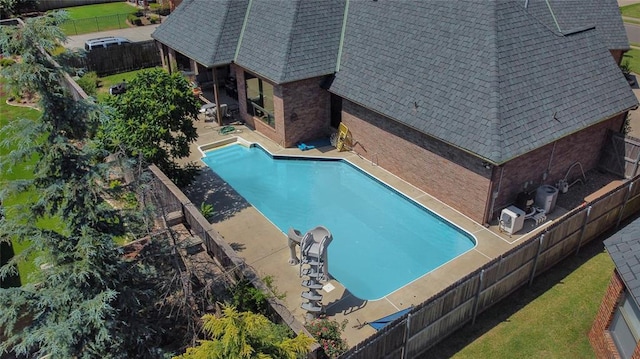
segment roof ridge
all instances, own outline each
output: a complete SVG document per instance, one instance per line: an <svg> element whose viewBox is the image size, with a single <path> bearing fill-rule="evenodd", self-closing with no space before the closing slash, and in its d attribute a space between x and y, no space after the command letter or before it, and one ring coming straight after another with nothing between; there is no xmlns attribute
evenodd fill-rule
<svg viewBox="0 0 640 359"><path fill-rule="evenodd" d="M252 7L252 4L253 0L249 0L245 14L241 30L239 35L233 60L235 62L237 62L237 59L239 51L240 50L244 35L245 30L247 25L247 21Z"/></svg>
<svg viewBox="0 0 640 359"><path fill-rule="evenodd" d="M292 55L292 46L294 34L295 33L294 28L298 21L298 17L302 1L297 0L295 10L293 16L293 21L289 27L289 31L288 35L285 61L282 62L282 69L280 73L282 74L282 78L278 79L278 83L282 81L287 78L288 78L288 74L287 70L291 68L288 65L290 59Z"/></svg>
<svg viewBox="0 0 640 359"><path fill-rule="evenodd" d="M222 44L221 38L223 37L225 27L228 26L227 20L229 15L230 9L232 5L231 5L230 1L227 0L227 4L225 14L224 14L221 28L216 39L216 46L214 54L219 54L219 50ZM215 64L217 60L216 58L212 58L211 60L212 64L212 67L215 67Z"/></svg>
<svg viewBox="0 0 640 359"><path fill-rule="evenodd" d="M335 71L336 73L340 70L341 58L344 45L344 40L346 29L348 19L349 3L350 0L345 0L345 5L342 24L339 44L338 49L338 54L337 54Z"/></svg>

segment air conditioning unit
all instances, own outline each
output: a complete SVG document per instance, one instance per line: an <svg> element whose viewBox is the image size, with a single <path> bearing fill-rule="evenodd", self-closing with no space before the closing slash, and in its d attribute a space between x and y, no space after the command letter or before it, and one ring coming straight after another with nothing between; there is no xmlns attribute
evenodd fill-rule
<svg viewBox="0 0 640 359"><path fill-rule="evenodd" d="M525 212L515 206L510 206L503 209L500 216L499 229L510 234L514 234L523 228L524 224L525 216Z"/></svg>

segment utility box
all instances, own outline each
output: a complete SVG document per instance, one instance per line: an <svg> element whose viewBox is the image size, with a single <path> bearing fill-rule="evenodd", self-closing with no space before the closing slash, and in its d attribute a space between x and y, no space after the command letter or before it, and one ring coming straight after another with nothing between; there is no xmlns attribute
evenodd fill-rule
<svg viewBox="0 0 640 359"><path fill-rule="evenodd" d="M522 229L524 225L525 215L524 211L515 206L510 206L503 209L500 216L499 227L501 230L510 234L514 234Z"/></svg>
<svg viewBox="0 0 640 359"><path fill-rule="evenodd" d="M551 213L554 209L556 204L558 194L558 190L556 187L549 185L542 185L536 190L535 205L539 208L544 210L547 215Z"/></svg>

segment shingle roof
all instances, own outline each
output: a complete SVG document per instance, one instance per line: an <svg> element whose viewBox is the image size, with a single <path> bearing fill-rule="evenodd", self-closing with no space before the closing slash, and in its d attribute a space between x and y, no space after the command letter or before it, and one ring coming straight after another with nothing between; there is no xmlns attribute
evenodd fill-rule
<svg viewBox="0 0 640 359"><path fill-rule="evenodd" d="M599 36L607 48L611 50L616 49L628 50L630 48L620 13L620 11L616 0L528 0L526 4L527 11L546 25L555 31L559 31L565 33L580 29L587 27L595 27Z"/></svg>
<svg viewBox="0 0 640 359"><path fill-rule="evenodd" d="M526 11L521 1L433 1L405 0L401 1L350 1L340 67L330 91L408 126L495 163L500 164L635 106L637 101L608 50L602 44L592 30L563 36L550 30Z"/></svg>
<svg viewBox="0 0 640 359"><path fill-rule="evenodd" d="M184 0L174 11L152 34L153 38L203 65L209 67L231 63L234 57L247 6L250 1L246 0Z"/></svg>
<svg viewBox="0 0 640 359"><path fill-rule="evenodd" d="M277 83L284 83L334 73L336 65L345 4L345 0L330 0L316 1L291 0L287 1L252 1L235 62L239 65Z"/></svg>
<svg viewBox="0 0 640 359"><path fill-rule="evenodd" d="M636 303L640 304L640 218L630 223L604 241L604 244L627 288L634 298Z"/></svg>

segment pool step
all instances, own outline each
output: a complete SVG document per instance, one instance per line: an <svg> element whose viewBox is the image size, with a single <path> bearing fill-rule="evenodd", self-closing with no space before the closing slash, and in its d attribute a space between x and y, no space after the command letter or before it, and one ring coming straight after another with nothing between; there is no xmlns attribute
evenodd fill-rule
<svg viewBox="0 0 640 359"><path fill-rule="evenodd" d="M302 270L302 274L303 276L307 276L311 278L315 278L315 279L323 277L324 275L321 270L319 272L317 267L311 267Z"/></svg>
<svg viewBox="0 0 640 359"><path fill-rule="evenodd" d="M312 290L308 291L302 292L301 297L305 299L307 299L311 301L321 301L323 297L322 295L318 293L314 290Z"/></svg>
<svg viewBox="0 0 640 359"><path fill-rule="evenodd" d="M303 280L301 285L310 289L314 289L319 290L317 289L322 289L323 285L322 283L318 283L318 282L312 279L308 280Z"/></svg>
<svg viewBox="0 0 640 359"><path fill-rule="evenodd" d="M317 303L313 302L306 302L301 305L301 308L309 312L319 313L320 312L323 310L322 306Z"/></svg>

